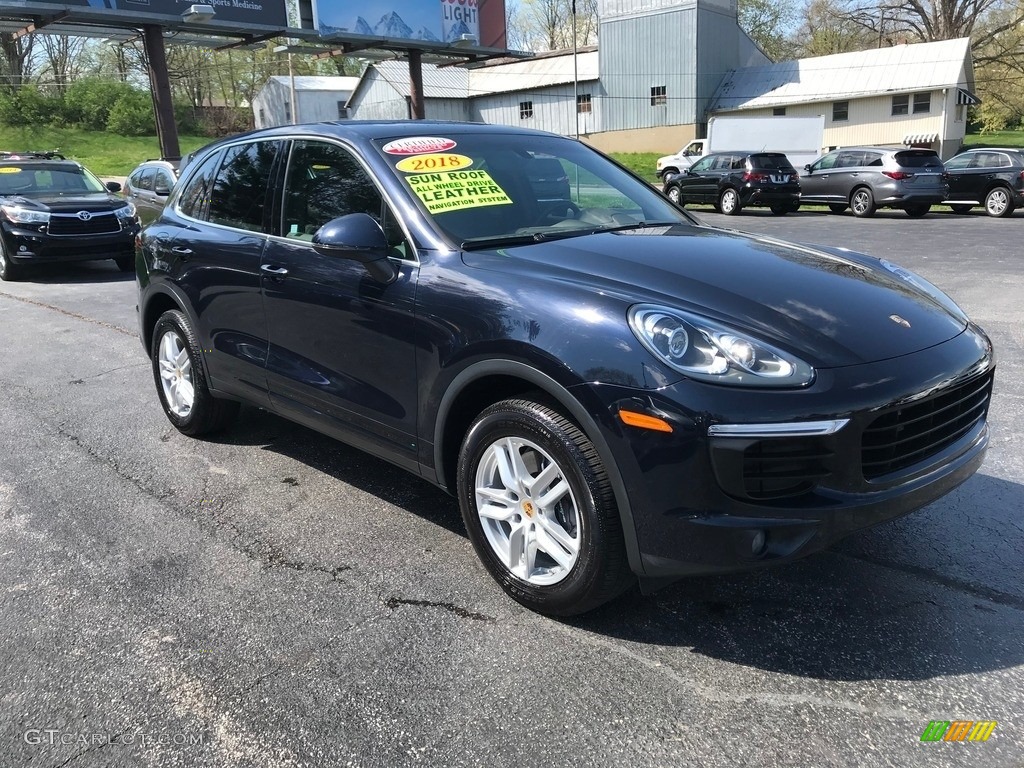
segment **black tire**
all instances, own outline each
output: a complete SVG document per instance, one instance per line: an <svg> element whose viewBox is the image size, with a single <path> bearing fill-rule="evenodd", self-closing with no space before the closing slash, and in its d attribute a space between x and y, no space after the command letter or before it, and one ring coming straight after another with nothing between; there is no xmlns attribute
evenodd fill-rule
<svg viewBox="0 0 1024 768"><path fill-rule="evenodd" d="M160 402L170 422L183 434L195 436L216 432L224 429L236 416L239 406L237 402L215 398L209 391L199 345L194 331L187 317L181 311L171 310L162 314L155 326L152 339L151 358L154 377ZM176 369L178 387L184 379L191 385L192 393L191 405L185 413L182 406L172 407L161 374L161 349L166 336L169 344L176 344L186 356L185 360ZM188 367L188 374L182 375L186 363Z"/></svg>
<svg viewBox="0 0 1024 768"><path fill-rule="evenodd" d="M906 206L904 210L909 217L918 218L925 216L930 210L931 206L927 204Z"/></svg>
<svg viewBox="0 0 1024 768"><path fill-rule="evenodd" d="M778 216L783 216L792 211L791 206L779 204L770 206L771 214Z"/></svg>
<svg viewBox="0 0 1024 768"><path fill-rule="evenodd" d="M848 205L842 204L829 204L828 207L831 212L837 214L842 214L848 207Z"/></svg>
<svg viewBox="0 0 1024 768"><path fill-rule="evenodd" d="M114 259L116 265L121 272L135 272L135 255L126 255Z"/></svg>
<svg viewBox="0 0 1024 768"><path fill-rule="evenodd" d="M627 560L618 510L607 474L593 444L578 427L553 408L527 399L501 401L484 410L475 420L463 441L458 460L457 481L460 506L469 537L485 568L511 598L532 610L546 615L567 616L584 613L616 597L634 582ZM515 481L519 477L536 479L542 468L553 465L559 470L551 482L555 488L564 480L567 488L547 510L538 503L543 494ZM523 573L515 573L507 561L515 560L514 542L517 530L527 551L526 541L534 544L534 562L522 564ZM492 489L490 505L503 519L487 516L485 524L481 518L477 487ZM510 480L505 473L499 475L500 457L518 456L523 473ZM576 547L575 557L569 547L554 548L561 539ZM560 561L547 554L548 550L557 551ZM557 537L547 534L556 529ZM506 544L506 552L498 552Z"/></svg>
<svg viewBox="0 0 1024 768"><path fill-rule="evenodd" d="M859 187L851 192L850 207L854 216L861 218L868 218L873 217L877 209L871 190L866 187Z"/></svg>
<svg viewBox="0 0 1024 768"><path fill-rule="evenodd" d="M5 281L12 282L20 280L24 274L24 266L16 264L7 257L5 248L0 241L0 281Z"/></svg>
<svg viewBox="0 0 1024 768"><path fill-rule="evenodd" d="M1010 216L1013 212L1015 208L1011 191L1007 188L1002 186L997 186L990 190L986 195L984 203L986 212L989 216L1001 218Z"/></svg>
<svg viewBox="0 0 1024 768"><path fill-rule="evenodd" d="M973 206L960 204L956 204L950 206L953 213L958 214L967 214L972 210Z"/></svg>
<svg viewBox="0 0 1024 768"><path fill-rule="evenodd" d="M724 215L738 215L742 209L742 203L738 194L735 189L727 188L721 192L718 201L717 210Z"/></svg>

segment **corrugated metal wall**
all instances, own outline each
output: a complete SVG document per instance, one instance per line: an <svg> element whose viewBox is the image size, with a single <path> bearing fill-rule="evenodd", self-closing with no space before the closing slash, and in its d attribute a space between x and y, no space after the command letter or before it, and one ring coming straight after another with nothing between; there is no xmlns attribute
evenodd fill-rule
<svg viewBox="0 0 1024 768"><path fill-rule="evenodd" d="M366 73L361 87L357 90L349 104L350 114L353 119L368 120L400 120L409 118L408 105L405 97L375 70L371 68Z"/></svg>
<svg viewBox="0 0 1024 768"><path fill-rule="evenodd" d="M697 48L697 12L695 8L683 8L644 16L605 21L601 24L599 53L602 82L606 95L603 99L603 130L618 130L695 123L697 101L696 76ZM666 86L666 105L651 106L651 88L655 86Z"/></svg>
<svg viewBox="0 0 1024 768"><path fill-rule="evenodd" d="M482 122L542 130L569 136L575 136L576 126L575 98L572 84L518 93L507 93L475 98L470 119ZM580 133L600 132L603 99L598 92L598 82L580 83L579 94L591 94L592 112L579 114ZM532 101L534 117L525 119L520 117L520 102Z"/></svg>
<svg viewBox="0 0 1024 768"><path fill-rule="evenodd" d="M290 121L289 117L290 97L289 90L276 81L269 79L264 86L253 99L253 106L254 124L256 128L269 127L288 124Z"/></svg>
<svg viewBox="0 0 1024 768"><path fill-rule="evenodd" d="M740 59L740 38L742 33L737 25L735 16L702 7L697 11L697 24L700 32L697 37L696 76L696 95L692 122L707 123L707 110L711 100L727 72L736 67Z"/></svg>

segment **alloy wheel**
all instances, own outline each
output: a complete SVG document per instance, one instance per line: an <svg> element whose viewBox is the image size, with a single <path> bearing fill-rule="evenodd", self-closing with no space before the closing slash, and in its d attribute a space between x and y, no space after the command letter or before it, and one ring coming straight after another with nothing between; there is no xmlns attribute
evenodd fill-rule
<svg viewBox="0 0 1024 768"><path fill-rule="evenodd" d="M534 586L550 586L568 577L578 559L581 545L580 510L564 471L540 445L522 437L512 436L495 441L486 448L478 465L475 482L476 508L486 540L497 557L514 576Z"/></svg>
<svg viewBox="0 0 1024 768"><path fill-rule="evenodd" d="M170 411L181 419L187 417L191 411L194 403L195 393L191 358L182 338L172 330L168 330L161 338L159 344L159 367L161 384L166 403Z"/></svg>

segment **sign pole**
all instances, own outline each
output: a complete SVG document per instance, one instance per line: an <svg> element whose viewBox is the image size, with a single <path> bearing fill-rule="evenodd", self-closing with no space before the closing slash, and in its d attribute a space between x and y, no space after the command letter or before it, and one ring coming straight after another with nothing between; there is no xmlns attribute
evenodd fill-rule
<svg viewBox="0 0 1024 768"><path fill-rule="evenodd" d="M144 25L144 43L149 75L153 97L157 131L161 155L165 159L179 159L181 155L169 81L164 40L161 27L156 25Z"/></svg>

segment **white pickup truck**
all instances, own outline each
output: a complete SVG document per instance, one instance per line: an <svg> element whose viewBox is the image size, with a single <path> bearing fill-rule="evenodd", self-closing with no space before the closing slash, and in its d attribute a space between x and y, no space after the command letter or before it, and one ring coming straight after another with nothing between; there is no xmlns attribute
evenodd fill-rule
<svg viewBox="0 0 1024 768"><path fill-rule="evenodd" d="M712 152L731 151L769 151L785 153L795 168L800 168L816 159L821 153L823 144L824 116L802 117L773 116L769 117L745 117L723 116L709 119L707 138L693 140L676 153L658 158L656 170L657 176L662 179L669 174L677 173L688 168L701 157Z"/></svg>

